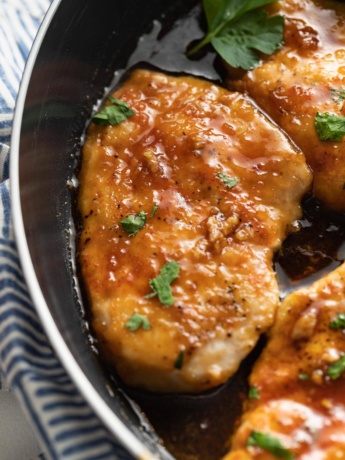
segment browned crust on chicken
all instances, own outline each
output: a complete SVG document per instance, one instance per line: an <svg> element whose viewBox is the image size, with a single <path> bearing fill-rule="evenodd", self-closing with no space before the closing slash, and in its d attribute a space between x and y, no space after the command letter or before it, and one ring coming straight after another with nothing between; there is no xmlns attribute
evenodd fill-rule
<svg viewBox="0 0 345 460"><path fill-rule="evenodd" d="M345 353L345 327L334 329L330 324L341 314L345 314L345 263L340 268L315 283L312 287L303 289L288 296L279 308L276 321L270 333L270 340L262 355L256 364L250 378L251 388L255 387L259 395L259 399L249 399L246 404L246 410L239 428L233 437L232 450L225 460L269 459L276 458L258 447L246 447L248 437L253 430L262 432L275 438L294 455L294 459L311 459L332 460L345 457L345 374L336 375L330 371L334 365Z"/></svg>
<svg viewBox="0 0 345 460"><path fill-rule="evenodd" d="M345 3L338 1L284 0L271 5L268 9L271 14L280 13L285 19L284 45L279 51L264 59L263 63L237 81L229 80L229 88L245 91L272 117L303 151L314 174L314 195L331 208L341 212L345 212L345 142L321 141L315 128L315 118L318 112L345 116L344 100L335 101L332 97L331 89L345 89Z"/></svg>
<svg viewBox="0 0 345 460"><path fill-rule="evenodd" d="M79 204L84 226L80 241L82 272L89 295L93 318L92 324L104 356L116 369L123 380L130 385L156 391L173 391L198 392L224 383L237 369L241 361L255 345L259 337L272 323L279 296L276 278L272 268L272 254L280 245L292 221L300 216L300 199L309 186L311 177L303 156L273 124L255 108L249 99L237 93L231 93L211 83L193 78L177 78L139 69L113 95L126 102L136 114L119 125L103 127L91 123L84 146L80 179ZM164 306L157 297L147 298L151 291L149 282L171 261L178 262L180 269L179 277L170 285L174 301L170 307ZM122 229L120 221L127 216L146 212L146 224L134 237ZM134 313L145 316L152 327L148 330L141 328L131 332L125 325ZM238 178L238 183L229 188L218 173ZM156 213L152 215L153 206L158 206Z"/></svg>

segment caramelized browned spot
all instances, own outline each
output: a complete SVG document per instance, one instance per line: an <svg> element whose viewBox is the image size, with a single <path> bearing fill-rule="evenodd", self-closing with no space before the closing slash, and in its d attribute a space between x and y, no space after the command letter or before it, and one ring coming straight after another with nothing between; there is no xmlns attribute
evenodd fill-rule
<svg viewBox="0 0 345 460"><path fill-rule="evenodd" d="M131 77L114 95L123 100L136 112L134 116L117 126L100 127L93 124L89 127L83 152L79 200L84 229L81 236L81 263L93 313L93 326L103 353L125 382L133 386L158 391L199 392L223 383L235 372L241 361L255 345L259 337L272 323L279 296L276 280L272 267L272 254L280 245L292 221L300 216L300 198L309 186L311 177L302 154L294 148L283 134L242 95L229 92L208 82L191 78L175 78L143 70L134 72ZM180 267L179 277L171 285L174 301L171 307L163 306L157 297L147 298L151 291L149 283L169 261L176 261ZM141 211L147 214L147 223L134 237L123 231L120 220ZM124 327L134 312L145 316L151 324L151 330L139 329L133 332ZM238 183L230 189L219 174L238 179ZM182 366L175 366L182 350L183 354ZM151 216L155 204L159 209Z"/></svg>

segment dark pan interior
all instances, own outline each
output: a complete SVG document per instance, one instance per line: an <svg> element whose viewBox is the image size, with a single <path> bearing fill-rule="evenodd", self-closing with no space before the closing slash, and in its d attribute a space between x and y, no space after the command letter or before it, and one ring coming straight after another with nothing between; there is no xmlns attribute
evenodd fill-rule
<svg viewBox="0 0 345 460"><path fill-rule="evenodd" d="M119 1L115 0L65 0L60 3L45 36L32 72L25 104L20 143L20 189L23 218L30 254L42 292L52 315L68 347L87 377L105 401L137 437L163 458L170 458L150 431L143 429L142 421L122 393L113 388L114 395L109 394L109 379L102 370L89 342L88 332L81 314L82 306L77 296L74 275L71 266L71 235L70 228L72 196L67 183L73 179L76 156L79 150L80 140L94 103L103 96L105 88L112 82L115 70L126 67L128 58L135 49L139 37L152 29L153 20L174 17L182 11L188 11L196 2L192 0L152 0L148 1L136 0Z"/></svg>
<svg viewBox="0 0 345 460"><path fill-rule="evenodd" d="M196 61L188 60L184 55L185 48L192 39L200 37L200 0L102 0L61 0L44 38L31 76L24 109L20 142L19 177L23 218L28 247L42 293L58 328L72 354L83 372L106 403L136 436L161 459L172 459L171 455L163 448L141 414L143 410L170 451L180 460L218 460L224 452L224 446L241 408L242 397L247 391L246 380L252 362L260 351L260 345L244 363L235 377L222 387L211 393L196 397L186 396L150 395L128 390L124 393L114 382L109 372L105 372L92 346L74 268L74 241L72 212L75 196L75 169L78 162L81 140L95 103L103 98L106 89L120 79L124 70L143 62L168 72L187 73L221 82L221 66L210 51ZM310 243L322 256L314 271L328 270L344 258L337 250L344 241L344 219L327 212L316 202L309 198L304 204L304 230L289 237L276 259L277 274L284 273L280 280L282 294L288 292L304 282L305 269L311 265L304 248L310 253ZM182 17L184 26L178 23ZM145 37L138 45L139 37Z"/></svg>

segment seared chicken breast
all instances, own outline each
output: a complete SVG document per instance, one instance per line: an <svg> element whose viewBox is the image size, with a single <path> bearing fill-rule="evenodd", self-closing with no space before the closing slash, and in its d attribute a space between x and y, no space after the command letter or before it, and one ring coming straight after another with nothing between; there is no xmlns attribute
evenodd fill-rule
<svg viewBox="0 0 345 460"><path fill-rule="evenodd" d="M255 366L250 378L251 392L252 398L247 401L244 416L232 442L232 452L225 457L226 460L271 459L275 458L313 460L332 460L345 458L345 284L345 264L310 287L292 293L284 300L278 310L277 318L271 331L268 344Z"/></svg>
<svg viewBox="0 0 345 460"><path fill-rule="evenodd" d="M229 80L229 88L247 92L291 137L302 150L314 174L314 195L333 210L345 212L345 142L341 141L344 132L345 120L337 121L334 117L343 117L345 113L345 3L340 1L302 0L285 0L271 4L268 8L269 13L280 13L285 19L284 45L279 51L266 58L260 66L245 74L239 81ZM338 132L338 139L334 141L334 130ZM317 131L317 124L321 133L321 139Z"/></svg>
<svg viewBox="0 0 345 460"><path fill-rule="evenodd" d="M80 263L92 310L92 325L102 354L127 385L159 392L200 392L224 383L237 369L243 358L252 350L261 334L271 326L279 298L277 283L272 267L272 254L277 250L294 220L301 215L300 199L310 186L311 175L303 156L270 120L265 117L248 98L205 81L192 78L176 78L145 70L137 70L113 95L119 100L126 102L134 114L118 125L101 126L91 123L86 135L80 176L79 205L83 227L80 239Z"/></svg>

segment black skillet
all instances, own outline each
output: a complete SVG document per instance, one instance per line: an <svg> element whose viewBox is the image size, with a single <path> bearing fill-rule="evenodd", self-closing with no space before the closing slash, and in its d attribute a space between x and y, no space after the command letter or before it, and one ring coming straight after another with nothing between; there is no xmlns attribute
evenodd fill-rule
<svg viewBox="0 0 345 460"><path fill-rule="evenodd" d="M122 387L100 362L90 340L83 301L75 268L73 207L77 185L75 176L84 130L97 102L135 66L153 66L166 72L194 74L217 82L221 81L221 67L210 51L196 61L188 60L183 53L190 42L202 36L203 19L199 0L82 0L54 0L33 47L23 79L17 105L13 130L11 160L12 203L17 242L26 279L35 305L51 342L72 379L107 427L135 457L171 459L169 451L181 459L218 460L224 452L225 444L241 406L241 397L247 390L245 382L255 353L244 364L235 378L222 388L198 397L142 394ZM331 229L342 227L329 216L319 216L319 207L312 204L311 218L307 215L303 221L313 220L325 222L321 240ZM304 270L303 248L310 238L308 234L306 240L289 242L286 263L288 267L290 252L294 261L299 254L302 258L300 272ZM143 410L168 449L163 448L154 431L142 415ZM337 245L330 256L325 256L330 264L340 264L336 259ZM284 253L277 268L284 269ZM331 236L345 237L342 232Z"/></svg>

